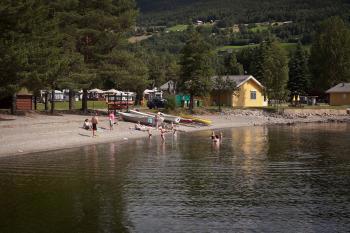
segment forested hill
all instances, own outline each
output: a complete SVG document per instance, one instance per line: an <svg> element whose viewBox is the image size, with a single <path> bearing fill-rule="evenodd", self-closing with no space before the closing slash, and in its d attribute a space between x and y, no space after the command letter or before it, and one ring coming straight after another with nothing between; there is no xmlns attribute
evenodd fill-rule
<svg viewBox="0 0 350 233"><path fill-rule="evenodd" d="M139 24L146 25L165 25L181 23L186 23L190 20L198 19L205 20L216 19L223 20L229 24L236 23L250 23L267 21L272 20L280 21L287 20L308 20L315 21L335 15L340 15L345 18L349 18L350 4L348 0L263 0L265 1L257 0L136 0L141 12L139 19Z"/></svg>

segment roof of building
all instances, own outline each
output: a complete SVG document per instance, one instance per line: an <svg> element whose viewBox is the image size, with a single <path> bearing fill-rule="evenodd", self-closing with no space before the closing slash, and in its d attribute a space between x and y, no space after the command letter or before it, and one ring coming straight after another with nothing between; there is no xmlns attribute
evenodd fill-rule
<svg viewBox="0 0 350 233"><path fill-rule="evenodd" d="M350 93L350 83L339 83L339 84L327 90L326 93Z"/></svg>
<svg viewBox="0 0 350 233"><path fill-rule="evenodd" d="M245 83L250 80L252 80L257 83L260 87L264 88L264 86L257 80L251 75L229 75L227 76L222 76L225 77L225 78L235 82L237 86L238 87L239 87ZM213 80L219 76L213 76L212 79Z"/></svg>
<svg viewBox="0 0 350 233"><path fill-rule="evenodd" d="M175 86L173 81L171 80L169 81L164 84L160 86L160 90L165 91L169 90L170 91L174 90Z"/></svg>

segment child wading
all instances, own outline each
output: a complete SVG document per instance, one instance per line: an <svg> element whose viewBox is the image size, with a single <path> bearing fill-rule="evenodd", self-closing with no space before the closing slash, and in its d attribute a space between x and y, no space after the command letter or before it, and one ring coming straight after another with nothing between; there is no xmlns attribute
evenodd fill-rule
<svg viewBox="0 0 350 233"><path fill-rule="evenodd" d="M115 116L112 110L109 115L109 120L110 130L114 130L113 129L115 122Z"/></svg>
<svg viewBox="0 0 350 233"><path fill-rule="evenodd" d="M97 126L98 122L97 111L94 116L93 116L91 120L92 126L93 137L97 136L95 135L95 131L97 131Z"/></svg>

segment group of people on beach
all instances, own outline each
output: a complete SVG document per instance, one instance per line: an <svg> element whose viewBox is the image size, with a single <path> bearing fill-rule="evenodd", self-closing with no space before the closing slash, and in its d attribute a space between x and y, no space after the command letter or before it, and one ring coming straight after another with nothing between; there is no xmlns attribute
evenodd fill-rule
<svg viewBox="0 0 350 233"><path fill-rule="evenodd" d="M160 116L159 112L155 117L154 125L155 129L160 131L160 136L163 142L165 141L165 133L167 132L171 132L175 135L177 131L176 127L172 122L170 125L167 129L165 125L160 125ZM87 119L85 119L83 124L83 128L87 130L92 130L93 137L96 137L97 126L99 123L98 114L96 111L95 114L92 116L91 120ZM137 122L134 126L135 131L136 130L149 132L148 133L149 138L153 137L152 136L152 127L147 127L143 125L139 122ZM112 111L108 113L109 129L113 131L115 123L118 126L118 122L116 117L115 116L113 111Z"/></svg>
<svg viewBox="0 0 350 233"><path fill-rule="evenodd" d="M176 126L172 123L167 127L163 124L164 125L160 125L160 115L159 113L155 115L155 119L154 123L155 129L160 131L160 136L162 141L164 142L165 140L165 133L170 132L172 132L174 136L175 135L177 131ZM83 128L87 130L92 130L93 137L96 137L97 126L99 122L98 116L97 111L89 121L89 119L85 119L83 124ZM140 131L144 131L148 133L149 138L153 137L152 136L151 127L147 127L143 125L139 121L134 125L134 129ZM114 114L112 110L108 115L109 126L110 130L114 130L114 125L118 123ZM219 143L223 140L223 135L221 131L218 135L217 133L216 135L214 131L212 131L211 138L212 142L215 143Z"/></svg>

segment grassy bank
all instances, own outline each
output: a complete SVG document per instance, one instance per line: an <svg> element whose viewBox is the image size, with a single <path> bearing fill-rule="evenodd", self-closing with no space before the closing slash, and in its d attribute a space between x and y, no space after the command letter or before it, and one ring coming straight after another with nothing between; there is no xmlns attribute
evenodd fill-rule
<svg viewBox="0 0 350 233"><path fill-rule="evenodd" d="M105 101L88 101L88 108L91 109L107 109L107 105ZM55 105L55 109L58 110L68 110L69 108L69 103L66 101L62 101L64 102L56 102ZM76 101L75 104L75 108L73 109L81 109L82 107L82 101ZM37 108L39 110L44 110L45 108L44 104L42 103L38 103ZM49 110L51 106L49 102Z"/></svg>

